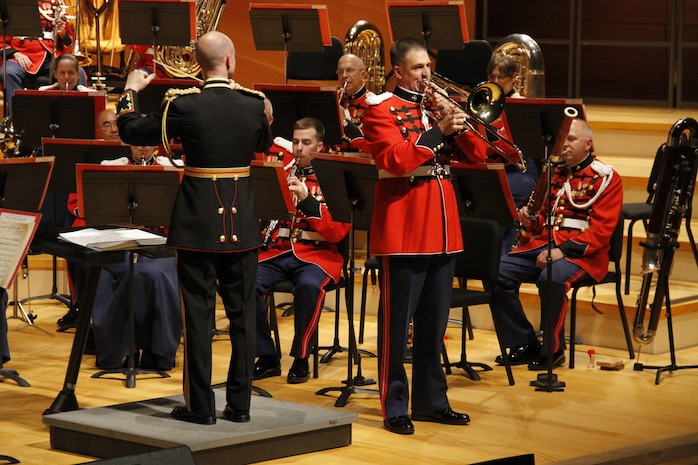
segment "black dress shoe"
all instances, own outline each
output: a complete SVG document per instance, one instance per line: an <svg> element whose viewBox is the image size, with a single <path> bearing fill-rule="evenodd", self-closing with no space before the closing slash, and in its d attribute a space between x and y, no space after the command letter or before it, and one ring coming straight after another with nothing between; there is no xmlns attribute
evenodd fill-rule
<svg viewBox="0 0 698 465"><path fill-rule="evenodd" d="M530 361L528 365L528 369L536 371L541 370L548 370L547 355L540 355L540 356ZM561 349L553 354L552 363L552 368L559 367L565 363L565 350Z"/></svg>
<svg viewBox="0 0 698 465"><path fill-rule="evenodd" d="M77 321L79 317L79 308L76 304L76 306L71 306L66 314L57 320L57 325L61 327L66 327L71 328L77 326Z"/></svg>
<svg viewBox="0 0 698 465"><path fill-rule="evenodd" d="M540 355L540 344L534 343L510 349L508 356L510 364L511 366L527 364ZM495 363L502 365L504 364L502 356L498 355L495 359Z"/></svg>
<svg viewBox="0 0 698 465"><path fill-rule="evenodd" d="M174 418L178 420L185 421L198 424L207 425L212 425L216 423L216 416L208 416L196 414L189 411L184 407L176 407L172 410L170 415Z"/></svg>
<svg viewBox="0 0 698 465"><path fill-rule="evenodd" d="M287 376L287 384L298 384L308 382L310 374L309 366L307 358L306 359L300 358L295 358L291 368L290 369Z"/></svg>
<svg viewBox="0 0 698 465"><path fill-rule="evenodd" d="M407 416L397 416L384 420L384 427L389 431L394 433L407 435L408 434L414 434L414 427L409 417Z"/></svg>
<svg viewBox="0 0 698 465"><path fill-rule="evenodd" d="M223 417L227 420L234 422L244 423L245 422L249 422L251 417L250 418L249 410L237 410L230 407L227 404L223 412Z"/></svg>
<svg viewBox="0 0 698 465"><path fill-rule="evenodd" d="M470 418L468 414L460 413L453 411L450 407L433 412L421 413L412 413L412 420L417 421L425 421L453 425L466 425L470 422Z"/></svg>
<svg viewBox="0 0 698 465"><path fill-rule="evenodd" d="M254 365L253 376L254 381L270 377L279 376L281 375L280 361L277 356L260 356Z"/></svg>

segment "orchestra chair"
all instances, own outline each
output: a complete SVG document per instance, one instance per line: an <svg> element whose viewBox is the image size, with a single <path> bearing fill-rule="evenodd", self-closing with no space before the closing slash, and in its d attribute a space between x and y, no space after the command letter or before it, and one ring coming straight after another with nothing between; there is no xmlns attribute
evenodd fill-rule
<svg viewBox="0 0 698 465"><path fill-rule="evenodd" d="M314 52L306 52L290 51L287 53L286 66L286 79L301 80L326 80L337 81L337 76L336 72L338 59L344 54L343 42L338 38L332 35L332 45L328 46L324 46L322 51Z"/></svg>
<svg viewBox="0 0 698 465"><path fill-rule="evenodd" d="M341 294L341 288L346 290L348 281L347 270L347 250L348 244L347 237L336 245L344 258L344 265L342 269L342 274L337 283L331 282L325 286L326 294L335 290L334 327L333 344L330 346L319 346L318 343L319 322L314 343L313 356L313 378L318 378L319 362L328 363L331 358L335 353L346 351L348 350L340 346L339 337L339 329ZM282 355L279 332L278 321L276 313L277 306L274 295L276 292L283 293L292 294L294 283L290 280L284 280L274 285L270 291L266 294L266 300L268 312L269 324L275 344L277 356L281 359ZM319 356L319 350L327 350L321 360Z"/></svg>
<svg viewBox="0 0 698 465"><path fill-rule="evenodd" d="M646 188L648 196L645 202L633 203L624 203L622 207L622 219L630 221L627 231L626 238L625 283L624 294L629 295L633 238L633 229L636 222L641 221L645 229L650 218L655 192L656 185L658 180L661 163L663 156L665 144L662 144L657 150Z"/></svg>
<svg viewBox="0 0 698 465"><path fill-rule="evenodd" d="M471 40L468 42L464 43L462 50L439 50L436 57L435 72L461 85L473 88L478 84L488 80L487 71L487 66L492 55L493 50L491 44L485 40Z"/></svg>
<svg viewBox="0 0 698 465"><path fill-rule="evenodd" d="M622 279L620 263L622 253L623 239L623 228L624 224L623 217L621 217L612 235L609 253L610 264L612 264L613 270L609 271L603 279L597 282L593 278L588 275L572 284L571 302L570 309L570 347L569 368L574 368L575 335L576 327L577 294L580 289L586 287L592 287L603 284L614 284L617 303L630 360L635 358L633 346L621 293L621 279ZM592 298L592 308L600 312L595 307Z"/></svg>
<svg viewBox="0 0 698 465"><path fill-rule="evenodd" d="M466 358L466 335L469 306L488 304L489 305L502 357L504 361L509 384L514 386L514 380L509 359L502 341L495 316L492 307L495 297L496 284L498 279L502 242L502 230L496 222L489 220L462 217L461 223L464 245L464 251L456 256L455 275L459 283L458 287L453 288L450 308L463 308L463 319L461 323L461 356L458 362L449 362L445 347L441 348L446 374L451 374L451 367L458 367L463 369L468 377L476 381L480 381L480 376L472 367L476 366L488 371L493 369L484 363L468 362ZM468 280L480 281L483 289L467 288Z"/></svg>

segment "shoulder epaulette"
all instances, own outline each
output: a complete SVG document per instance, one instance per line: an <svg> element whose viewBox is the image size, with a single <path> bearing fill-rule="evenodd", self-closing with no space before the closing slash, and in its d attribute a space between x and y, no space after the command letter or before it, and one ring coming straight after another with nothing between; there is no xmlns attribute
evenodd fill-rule
<svg viewBox="0 0 698 465"><path fill-rule="evenodd" d="M247 88L237 83L236 82L233 86L233 90L236 90L248 95L256 97L262 100L264 100L266 97L264 93L260 91L252 89Z"/></svg>
<svg viewBox="0 0 698 465"><path fill-rule="evenodd" d="M201 92L201 89L197 87L191 87L183 89L177 88L171 88L167 90L163 101L170 101L182 95L197 94Z"/></svg>
<svg viewBox="0 0 698 465"><path fill-rule="evenodd" d="M390 98L393 94L390 92L384 92L382 93L377 95L375 94L367 95L366 99L366 103L369 105L377 105Z"/></svg>

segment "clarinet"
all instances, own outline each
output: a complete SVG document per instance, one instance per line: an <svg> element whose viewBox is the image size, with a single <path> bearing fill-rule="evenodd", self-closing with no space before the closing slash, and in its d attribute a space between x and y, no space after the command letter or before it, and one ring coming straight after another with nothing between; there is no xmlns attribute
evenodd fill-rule
<svg viewBox="0 0 698 465"><path fill-rule="evenodd" d="M279 220L273 219L275 220L270 220L266 228L262 244L262 249L266 250L272 246L275 242L272 238L273 233L275 232L279 225ZM297 164L294 164L289 173L286 179L288 180L290 177L295 176L298 166Z"/></svg>

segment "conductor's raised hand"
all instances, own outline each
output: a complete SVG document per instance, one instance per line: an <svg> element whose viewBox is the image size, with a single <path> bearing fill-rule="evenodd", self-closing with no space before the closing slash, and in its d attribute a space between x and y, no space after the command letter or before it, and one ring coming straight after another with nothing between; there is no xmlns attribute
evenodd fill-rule
<svg viewBox="0 0 698 465"><path fill-rule="evenodd" d="M156 77L155 73L148 73L142 70L137 69L132 71L128 74L124 89L125 90L133 90L138 92L144 89L149 83L153 81Z"/></svg>

